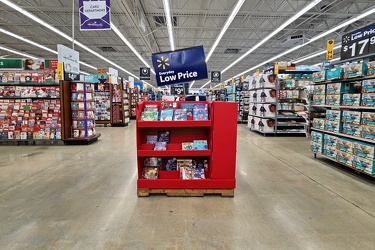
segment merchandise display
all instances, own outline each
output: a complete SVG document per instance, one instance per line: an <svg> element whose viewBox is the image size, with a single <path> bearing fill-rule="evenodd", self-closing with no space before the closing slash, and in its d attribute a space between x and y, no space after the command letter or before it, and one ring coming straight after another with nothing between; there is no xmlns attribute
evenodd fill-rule
<svg viewBox="0 0 375 250"><path fill-rule="evenodd" d="M94 111L96 124L110 124L111 118L111 110L110 112L111 104L110 95L109 84L107 83L98 83L94 93L95 106L95 110Z"/></svg>

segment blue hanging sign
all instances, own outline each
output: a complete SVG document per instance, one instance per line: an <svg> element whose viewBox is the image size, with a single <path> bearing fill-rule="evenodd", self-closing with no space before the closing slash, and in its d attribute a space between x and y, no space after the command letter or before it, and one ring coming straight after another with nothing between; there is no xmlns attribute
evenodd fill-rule
<svg viewBox="0 0 375 250"><path fill-rule="evenodd" d="M81 31L94 30L111 30L110 19L110 0L79 0L79 6L80 28Z"/></svg>
<svg viewBox="0 0 375 250"><path fill-rule="evenodd" d="M359 57L365 57L366 55L375 53L375 23L365 27L346 34L342 36L341 59L342 60L354 58Z"/></svg>
<svg viewBox="0 0 375 250"><path fill-rule="evenodd" d="M173 51L152 54L152 61L156 74L157 85L162 86L169 85L177 83L190 81L208 78L207 66L205 60L205 56L203 46L198 46L200 47L195 47Z"/></svg>

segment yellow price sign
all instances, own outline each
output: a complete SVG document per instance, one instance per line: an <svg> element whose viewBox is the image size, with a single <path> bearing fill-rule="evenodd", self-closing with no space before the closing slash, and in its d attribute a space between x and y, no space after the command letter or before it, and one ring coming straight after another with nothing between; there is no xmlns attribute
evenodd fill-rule
<svg viewBox="0 0 375 250"><path fill-rule="evenodd" d="M57 65L57 75L58 79L62 80L63 78L63 64L62 62L58 62Z"/></svg>
<svg viewBox="0 0 375 250"><path fill-rule="evenodd" d="M241 78L241 83L243 83L245 79L245 76L243 75L242 74L240 80Z"/></svg>
<svg viewBox="0 0 375 250"><path fill-rule="evenodd" d="M278 62L275 62L274 67L274 74L278 74L279 72L279 67Z"/></svg>
<svg viewBox="0 0 375 250"><path fill-rule="evenodd" d="M326 50L327 48L326 55L326 60L332 60L334 56L334 39L329 39L328 41L327 39Z"/></svg>
<svg viewBox="0 0 375 250"><path fill-rule="evenodd" d="M258 76L260 75L260 70L258 69L256 69L255 75Z"/></svg>

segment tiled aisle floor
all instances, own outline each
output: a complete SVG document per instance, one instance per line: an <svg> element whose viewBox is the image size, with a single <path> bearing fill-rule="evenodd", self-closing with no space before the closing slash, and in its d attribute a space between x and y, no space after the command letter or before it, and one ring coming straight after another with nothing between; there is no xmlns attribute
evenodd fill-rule
<svg viewBox="0 0 375 250"><path fill-rule="evenodd" d="M102 136L97 143L87 146L0 146L0 249L192 249L375 249L375 182L336 167L325 165L320 161L316 161L308 150L308 140L303 137L264 137L250 131L242 124L238 128L237 187L234 198L223 198L219 196L206 196L202 198L177 198L162 196L151 196L143 199L136 196L136 182L135 128L134 122L127 128L98 128Z"/></svg>

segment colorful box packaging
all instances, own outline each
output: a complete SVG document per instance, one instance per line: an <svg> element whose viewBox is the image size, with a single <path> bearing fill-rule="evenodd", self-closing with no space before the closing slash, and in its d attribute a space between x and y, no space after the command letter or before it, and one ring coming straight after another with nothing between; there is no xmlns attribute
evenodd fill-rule
<svg viewBox="0 0 375 250"><path fill-rule="evenodd" d="M368 75L375 75L375 61L370 61L372 62L368 62L367 76Z"/></svg>
<svg viewBox="0 0 375 250"><path fill-rule="evenodd" d="M353 151L353 141L342 137L338 137L336 147L337 150L344 152L352 153Z"/></svg>
<svg viewBox="0 0 375 250"><path fill-rule="evenodd" d="M319 95L324 95L326 92L326 85L324 84L320 84L322 85L314 85L313 88L313 94L316 95L314 94Z"/></svg>
<svg viewBox="0 0 375 250"><path fill-rule="evenodd" d="M326 105L340 106L341 102L341 95L326 95Z"/></svg>
<svg viewBox="0 0 375 250"><path fill-rule="evenodd" d="M325 81L325 71L320 71L322 72L315 72L312 74L313 80L313 82L318 83L316 82L321 82Z"/></svg>
<svg viewBox="0 0 375 250"><path fill-rule="evenodd" d="M313 104L316 105L324 105L325 103L325 101L326 95L322 95L314 94L313 97Z"/></svg>
<svg viewBox="0 0 375 250"><path fill-rule="evenodd" d="M368 174L372 174L371 175L375 173L375 170L374 161L366 158L364 158L357 156L353 156L353 167L357 168L358 169L362 170Z"/></svg>
<svg viewBox="0 0 375 250"><path fill-rule="evenodd" d="M311 140L317 143L321 144L323 143L324 133L319 132L315 131L311 131Z"/></svg>
<svg viewBox="0 0 375 250"><path fill-rule="evenodd" d="M323 151L323 145L319 143L313 142L315 141L310 141L310 150L316 153L317 153L321 154Z"/></svg>
<svg viewBox="0 0 375 250"><path fill-rule="evenodd" d="M341 163L350 167L352 167L352 163L353 155L350 153L345 152L341 151L337 151L336 160L337 162Z"/></svg>
<svg viewBox="0 0 375 250"><path fill-rule="evenodd" d="M338 137L333 135L327 134L325 134L324 137L324 145L327 146L333 147L336 148Z"/></svg>
<svg viewBox="0 0 375 250"><path fill-rule="evenodd" d="M341 79L343 75L343 69L341 67L338 67L334 68L326 70L325 75L326 80L332 80Z"/></svg>
<svg viewBox="0 0 375 250"><path fill-rule="evenodd" d="M362 116L361 123L362 125L371 126L375 126L375 113L371 112L362 112Z"/></svg>
<svg viewBox="0 0 375 250"><path fill-rule="evenodd" d="M375 93L375 80L373 79L371 80L364 80L362 83L362 93Z"/></svg>
<svg viewBox="0 0 375 250"><path fill-rule="evenodd" d="M334 121L326 120L325 122L325 126L324 130L331 132L333 132L338 133L340 130L340 122L338 121Z"/></svg>
<svg viewBox="0 0 375 250"><path fill-rule="evenodd" d="M347 123L356 125L360 125L361 123L361 112L357 111L344 110L343 112L342 110L342 116L341 120L343 123Z"/></svg>
<svg viewBox="0 0 375 250"><path fill-rule="evenodd" d="M375 126L368 126L362 125L362 132L361 137L367 139L371 140L375 140Z"/></svg>
<svg viewBox="0 0 375 250"><path fill-rule="evenodd" d="M353 144L353 154L355 155L363 158L374 159L374 152L375 150L373 145L362 142L356 141L354 141Z"/></svg>
<svg viewBox="0 0 375 250"><path fill-rule="evenodd" d="M349 135L354 136L360 137L361 136L361 132L362 128L361 125L356 125L347 123L343 123L342 126L342 133L345 134Z"/></svg>
<svg viewBox="0 0 375 250"><path fill-rule="evenodd" d="M362 106L371 107L375 107L375 93L366 93L362 94Z"/></svg>
<svg viewBox="0 0 375 250"><path fill-rule="evenodd" d="M332 146L330 146L324 145L323 152L323 154L327 156L332 158L336 158L337 154L336 152L336 148Z"/></svg>
<svg viewBox="0 0 375 250"><path fill-rule="evenodd" d="M338 94L349 93L353 93L354 91L354 83L342 83L338 82L340 83L333 83L327 84L326 94Z"/></svg>
<svg viewBox="0 0 375 250"><path fill-rule="evenodd" d="M344 78L352 78L356 77L365 76L367 73L367 65L365 62L361 62L359 63L351 63L345 66L344 69Z"/></svg>
<svg viewBox="0 0 375 250"><path fill-rule="evenodd" d="M342 106L360 106L361 100L361 94L343 94L342 102ZM375 101L374 104L375 106Z"/></svg>
<svg viewBox="0 0 375 250"><path fill-rule="evenodd" d="M327 109L326 112L326 120L335 121L340 121L341 116L340 118L341 111L339 110L333 110Z"/></svg>
<svg viewBox="0 0 375 250"><path fill-rule="evenodd" d="M313 121L313 126L314 128L324 130L325 123L325 119L323 118L314 118Z"/></svg>

